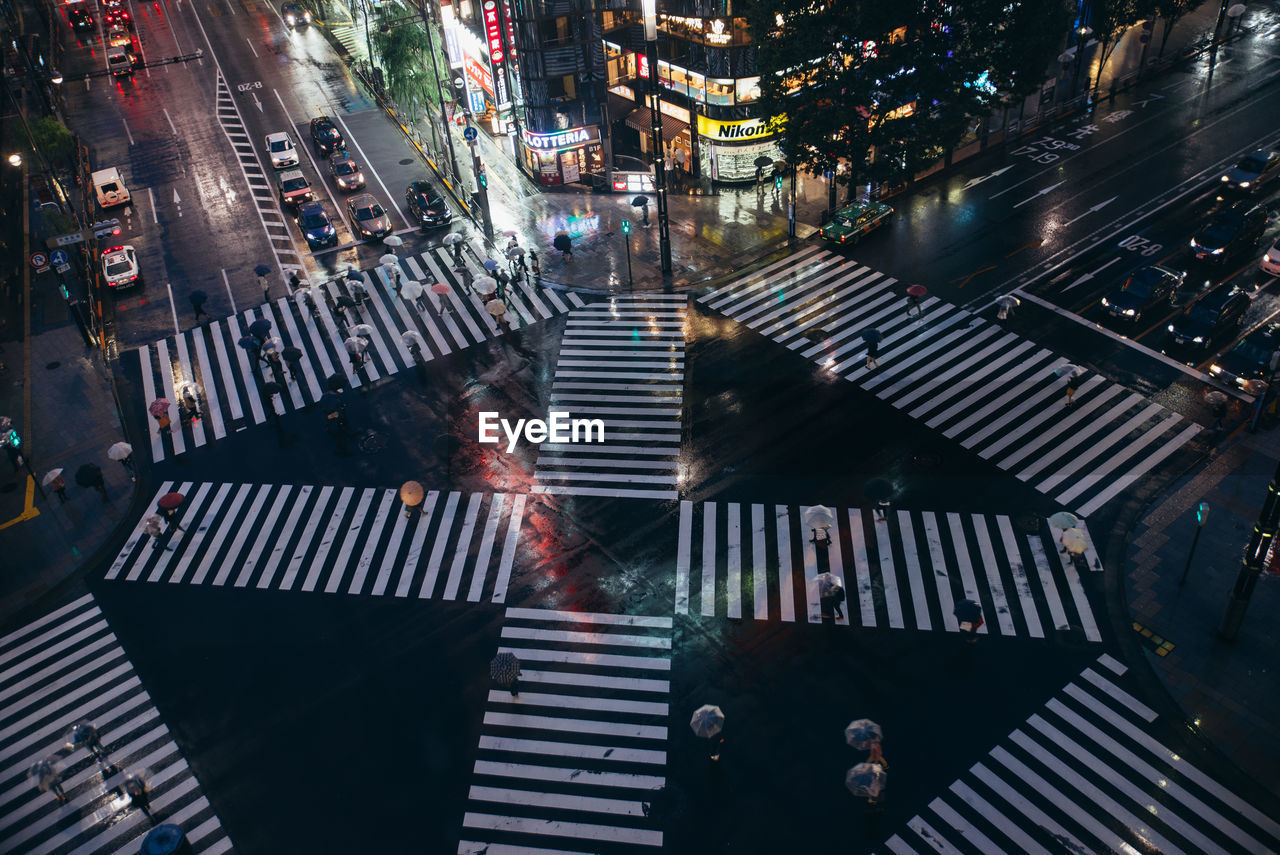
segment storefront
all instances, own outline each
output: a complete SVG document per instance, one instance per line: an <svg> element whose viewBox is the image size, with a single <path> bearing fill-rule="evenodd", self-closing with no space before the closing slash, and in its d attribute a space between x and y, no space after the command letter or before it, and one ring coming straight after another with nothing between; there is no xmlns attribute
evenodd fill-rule
<svg viewBox="0 0 1280 855"><path fill-rule="evenodd" d="M534 133L524 130L520 140L521 155L530 175L535 176L542 186L551 186L578 182L590 184L590 174L604 175L605 169L603 150L598 124L546 133Z"/></svg>
<svg viewBox="0 0 1280 855"><path fill-rule="evenodd" d="M779 132L771 128L762 118L728 122L710 119L698 114L697 123L701 174L713 181L726 182L746 182L756 180L757 171L756 160L763 155L775 161L785 159L778 143Z"/></svg>

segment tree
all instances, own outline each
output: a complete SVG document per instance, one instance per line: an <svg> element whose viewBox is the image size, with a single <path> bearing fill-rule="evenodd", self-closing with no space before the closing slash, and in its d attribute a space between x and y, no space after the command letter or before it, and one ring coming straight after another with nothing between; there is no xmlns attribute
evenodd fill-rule
<svg viewBox="0 0 1280 855"><path fill-rule="evenodd" d="M1004 96L1007 103L1018 103L1044 85L1047 67L1060 50L1064 35L1070 25L1072 9L1065 0L1020 0L1010 3L1005 0L988 0L988 8L974 11L996 22L986 58L989 67L987 82Z"/></svg>
<svg viewBox="0 0 1280 855"><path fill-rule="evenodd" d="M1096 89L1100 82L1101 75L1121 36L1131 27L1154 14L1154 0L1092 0L1090 7L1090 24L1100 44L1098 67L1092 88Z"/></svg>
<svg viewBox="0 0 1280 855"><path fill-rule="evenodd" d="M1163 32L1158 56L1162 57L1170 35L1177 21L1184 16L1199 7L1201 0L1154 0L1154 13L1164 20L1165 24Z"/></svg>
<svg viewBox="0 0 1280 855"><path fill-rule="evenodd" d="M66 165L74 153L74 138L70 131L54 116L44 116L30 122L30 130L35 144L53 165Z"/></svg>
<svg viewBox="0 0 1280 855"><path fill-rule="evenodd" d="M378 12L378 30L372 34L372 41L387 80L388 87L398 98L421 91L434 92L436 78L432 75L438 73L435 58L429 44L427 34L420 21L404 20L404 10L385 3Z"/></svg>

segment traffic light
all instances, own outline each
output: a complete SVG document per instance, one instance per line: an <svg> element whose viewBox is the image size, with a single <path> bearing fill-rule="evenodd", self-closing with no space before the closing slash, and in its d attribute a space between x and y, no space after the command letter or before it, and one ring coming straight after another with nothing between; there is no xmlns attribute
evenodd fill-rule
<svg viewBox="0 0 1280 855"><path fill-rule="evenodd" d="M629 219L622 219L622 232L625 236L630 233L630 228L631 224Z"/></svg>
<svg viewBox="0 0 1280 855"><path fill-rule="evenodd" d="M21 446L21 438L16 429L10 429L4 436L4 440L3 444L13 447L15 449L19 449Z"/></svg>
<svg viewBox="0 0 1280 855"><path fill-rule="evenodd" d="M1207 520L1210 510L1210 506L1204 502L1200 502L1196 509L1196 516L1197 524L1202 526Z"/></svg>
<svg viewBox="0 0 1280 855"><path fill-rule="evenodd" d="M119 219L112 219L95 222L91 225L96 239L121 236L122 232Z"/></svg>
<svg viewBox="0 0 1280 855"><path fill-rule="evenodd" d="M487 172L482 167L479 172L478 175L480 186L487 188Z"/></svg>
<svg viewBox="0 0 1280 855"><path fill-rule="evenodd" d="M775 190L781 190L783 185L783 178L782 174L775 174Z"/></svg>

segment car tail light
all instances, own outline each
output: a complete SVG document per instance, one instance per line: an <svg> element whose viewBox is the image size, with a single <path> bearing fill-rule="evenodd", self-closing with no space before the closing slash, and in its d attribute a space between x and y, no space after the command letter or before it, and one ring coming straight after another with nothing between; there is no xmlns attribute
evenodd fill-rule
<svg viewBox="0 0 1280 855"><path fill-rule="evenodd" d="M109 253L123 250L123 246L116 246L108 248L104 251L107 253Z"/></svg>

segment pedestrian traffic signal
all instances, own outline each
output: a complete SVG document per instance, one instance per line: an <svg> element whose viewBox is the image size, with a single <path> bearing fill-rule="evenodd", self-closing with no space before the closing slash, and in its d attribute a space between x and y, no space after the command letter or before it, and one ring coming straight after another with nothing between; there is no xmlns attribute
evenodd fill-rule
<svg viewBox="0 0 1280 855"><path fill-rule="evenodd" d="M1210 506L1204 502L1200 502L1196 509L1196 519L1198 525L1203 525L1207 519L1210 511Z"/></svg>
<svg viewBox="0 0 1280 855"><path fill-rule="evenodd" d="M487 173L483 168L479 171L478 176L479 182L481 187L487 187Z"/></svg>
<svg viewBox="0 0 1280 855"><path fill-rule="evenodd" d="M629 234L630 230L630 223L629 219L622 219L622 232L624 235Z"/></svg>
<svg viewBox="0 0 1280 855"><path fill-rule="evenodd" d="M775 175L775 189L782 190L783 178L781 174L777 174L779 175Z"/></svg>
<svg viewBox="0 0 1280 855"><path fill-rule="evenodd" d="M21 444L21 438L16 429L11 429L4 437L4 444L16 449L20 448Z"/></svg>

